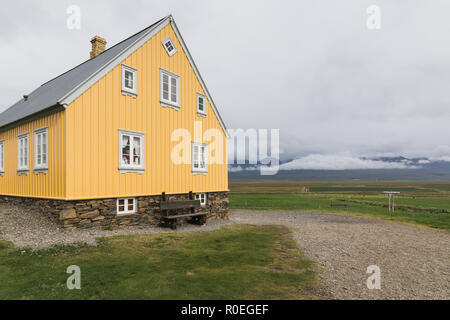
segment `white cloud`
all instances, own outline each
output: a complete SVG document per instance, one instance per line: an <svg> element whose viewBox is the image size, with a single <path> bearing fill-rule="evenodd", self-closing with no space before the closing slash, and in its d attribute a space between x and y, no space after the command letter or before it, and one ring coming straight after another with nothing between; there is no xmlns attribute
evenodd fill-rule
<svg viewBox="0 0 450 320"><path fill-rule="evenodd" d="M333 154L333 155L310 154L287 163L280 165L280 170L296 170L300 169L311 170L340 170L363 169L401 169L416 168L404 162L389 162L376 160L364 159L354 156Z"/></svg>
<svg viewBox="0 0 450 320"><path fill-rule="evenodd" d="M431 160L434 161L441 161L450 162L450 156L441 156L439 157L432 157Z"/></svg>

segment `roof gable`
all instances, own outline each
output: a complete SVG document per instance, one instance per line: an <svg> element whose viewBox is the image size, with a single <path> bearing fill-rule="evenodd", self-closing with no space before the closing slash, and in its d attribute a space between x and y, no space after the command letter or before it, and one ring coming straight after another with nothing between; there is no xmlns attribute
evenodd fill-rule
<svg viewBox="0 0 450 320"><path fill-rule="evenodd" d="M163 28L170 23L179 41L182 46L195 73L218 119L223 130L227 135L227 131L222 119L182 37L171 14L141 31L106 50L95 58L88 60L74 68L43 84L29 95L27 101L22 99L12 106L0 114L0 128L20 120L48 109L56 105L67 106L74 100L116 66L123 60L156 34Z"/></svg>

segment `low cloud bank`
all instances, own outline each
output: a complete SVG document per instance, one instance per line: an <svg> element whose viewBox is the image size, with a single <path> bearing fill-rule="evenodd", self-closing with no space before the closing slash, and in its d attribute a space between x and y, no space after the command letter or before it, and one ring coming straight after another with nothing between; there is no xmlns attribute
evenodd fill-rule
<svg viewBox="0 0 450 320"><path fill-rule="evenodd" d="M340 155L331 155L311 154L280 165L280 170L340 170L374 169L412 169L417 168L417 166L411 165L408 160L396 162L377 160L365 159L354 156Z"/></svg>

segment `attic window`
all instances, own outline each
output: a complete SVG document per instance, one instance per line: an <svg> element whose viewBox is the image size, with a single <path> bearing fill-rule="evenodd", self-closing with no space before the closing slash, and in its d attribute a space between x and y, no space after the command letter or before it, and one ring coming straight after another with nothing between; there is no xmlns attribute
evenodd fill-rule
<svg viewBox="0 0 450 320"><path fill-rule="evenodd" d="M170 37L167 37L162 43L165 49L169 56L173 56L177 51L177 50L174 43Z"/></svg>
<svg viewBox="0 0 450 320"><path fill-rule="evenodd" d="M197 93L197 114L200 115L206 115L206 98L204 95Z"/></svg>
<svg viewBox="0 0 450 320"><path fill-rule="evenodd" d="M122 65L122 93L126 95L130 95L134 97L138 96L137 95L137 70L131 67L124 65Z"/></svg>

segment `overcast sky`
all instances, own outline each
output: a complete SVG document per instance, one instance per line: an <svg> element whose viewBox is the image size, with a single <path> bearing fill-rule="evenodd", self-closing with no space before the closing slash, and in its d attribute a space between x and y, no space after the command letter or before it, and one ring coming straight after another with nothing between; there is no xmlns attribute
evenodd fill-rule
<svg viewBox="0 0 450 320"><path fill-rule="evenodd" d="M349 158L385 155L421 156L450 160L450 18L450 1L351 0L267 1L214 1L167 1L23 1L3 2L0 17L1 72L3 79L0 89L0 110L5 109L44 82L89 58L91 36L98 35L105 37L109 47L168 14L172 13L227 126L231 128L280 128L280 142L284 157L300 157L336 161L336 157ZM70 30L66 27L67 7L74 4L81 8L81 30ZM365 24L369 16L365 11L372 4L381 8L381 29L369 30Z"/></svg>

